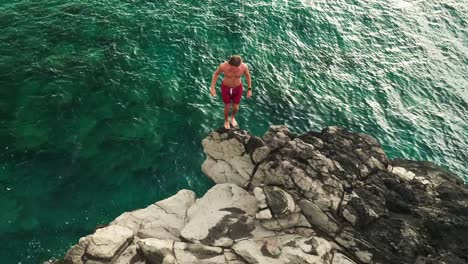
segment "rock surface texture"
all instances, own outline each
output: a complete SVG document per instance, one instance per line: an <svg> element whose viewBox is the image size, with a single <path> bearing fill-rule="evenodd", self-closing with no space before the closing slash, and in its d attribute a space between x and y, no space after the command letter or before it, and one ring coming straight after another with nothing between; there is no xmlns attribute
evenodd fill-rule
<svg viewBox="0 0 468 264"><path fill-rule="evenodd" d="M93 234L80 239L79 243L71 248L63 259L55 263L131 263L170 264L263 263L267 264L284 263L348 264L359 263L457 264L468 263L468 189L461 179L444 169L427 162L403 160L389 160L379 144L373 137L364 134L354 133L333 126L322 131L295 135L285 126L273 126L260 138L242 130L212 132L202 141L207 158L202 166L202 171L216 183L203 197L197 199L192 191L182 190L172 197L136 211L124 213L104 228L100 228Z"/></svg>

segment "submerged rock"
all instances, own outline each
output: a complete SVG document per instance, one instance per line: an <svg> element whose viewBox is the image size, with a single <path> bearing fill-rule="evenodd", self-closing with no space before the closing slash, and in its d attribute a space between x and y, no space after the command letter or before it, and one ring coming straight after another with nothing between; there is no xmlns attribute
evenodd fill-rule
<svg viewBox="0 0 468 264"><path fill-rule="evenodd" d="M99 229L93 234L80 239L79 243L71 248L59 263L228 263L232 264L253 263L320 263L343 264L366 263L468 263L468 188L462 180L448 171L428 162L388 159L377 140L368 135L350 132L338 127L330 127L318 132L311 131L301 135L293 135L286 126L273 126L260 138L241 130L212 132L203 141L206 159L202 166L202 171L216 183L203 197L197 199L192 191L182 190L173 196L142 209L122 214L104 228Z"/></svg>

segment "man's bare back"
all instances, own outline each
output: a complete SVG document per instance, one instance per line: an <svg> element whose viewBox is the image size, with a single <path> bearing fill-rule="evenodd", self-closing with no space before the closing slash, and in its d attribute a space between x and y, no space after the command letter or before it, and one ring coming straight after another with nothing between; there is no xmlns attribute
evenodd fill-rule
<svg viewBox="0 0 468 264"><path fill-rule="evenodd" d="M223 100L225 104L224 110L225 120L224 128L230 129L229 116L230 107L232 102L233 110L231 118L231 123L234 127L238 126L234 117L238 110L243 89L241 77L245 74L248 88L248 91L246 97L250 98L252 94L250 73L247 65L241 61L240 56L232 56L229 61L220 64L216 71L214 72L209 93L213 96L216 96L216 92L215 88L216 82L220 74L223 73L224 75L222 82L221 88Z"/></svg>

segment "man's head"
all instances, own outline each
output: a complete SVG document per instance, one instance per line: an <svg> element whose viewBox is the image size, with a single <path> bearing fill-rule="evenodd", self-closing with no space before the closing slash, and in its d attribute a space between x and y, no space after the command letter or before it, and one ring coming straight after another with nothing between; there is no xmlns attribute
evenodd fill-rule
<svg viewBox="0 0 468 264"><path fill-rule="evenodd" d="M242 61L241 57L238 55L233 55L235 56L231 56L228 62L231 65L237 67L240 65L241 65Z"/></svg>

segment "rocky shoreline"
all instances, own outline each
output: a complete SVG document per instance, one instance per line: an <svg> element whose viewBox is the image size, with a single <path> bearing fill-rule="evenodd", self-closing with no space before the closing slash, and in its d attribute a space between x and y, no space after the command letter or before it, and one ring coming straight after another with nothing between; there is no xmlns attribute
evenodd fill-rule
<svg viewBox="0 0 468 264"><path fill-rule="evenodd" d="M404 160L389 160L377 141L371 136L347 131L341 128L329 127L321 131L295 135L285 126L272 126L263 137L256 137L243 130L213 131L202 141L207 158L202 166L202 171L216 183L203 197L197 199L191 190L182 190L173 196L142 209L122 214L105 227L97 229L95 233L82 238L57 263L149 263L153 264L218 263L240 264L245 263L325 263L336 264L369 263L434 263L460 264L468 262L468 189L461 179L446 170L428 162Z"/></svg>

